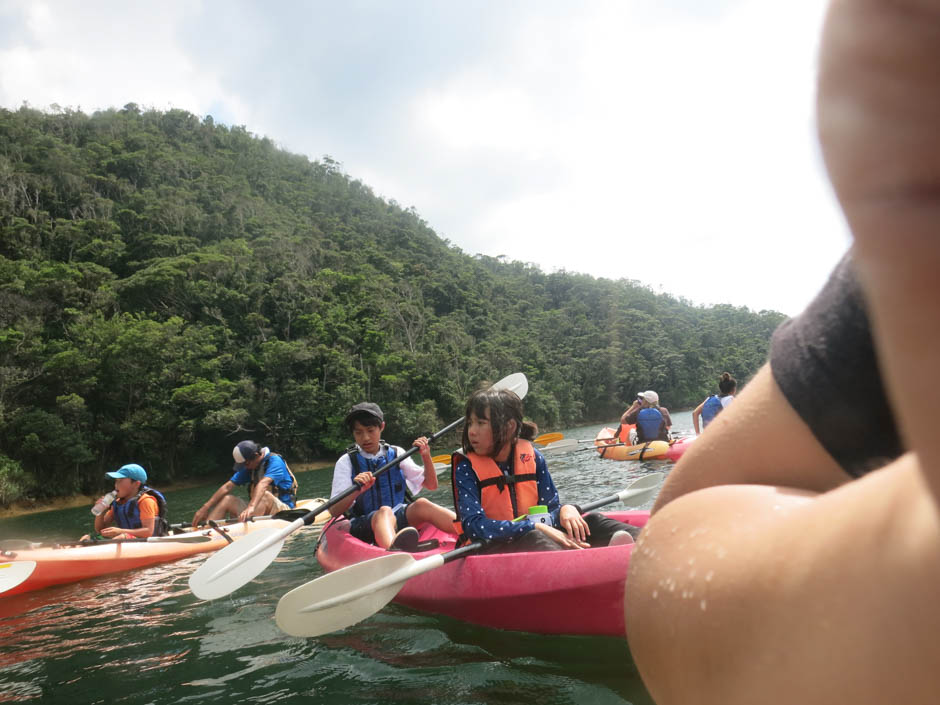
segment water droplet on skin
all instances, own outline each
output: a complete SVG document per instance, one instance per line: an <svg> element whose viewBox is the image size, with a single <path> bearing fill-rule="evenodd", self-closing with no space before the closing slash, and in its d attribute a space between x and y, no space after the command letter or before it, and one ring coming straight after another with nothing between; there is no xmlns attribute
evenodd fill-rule
<svg viewBox="0 0 940 705"><path fill-rule="evenodd" d="M656 590L654 589L652 593L652 599L657 599L658 595L658 590Z"/></svg>
<svg viewBox="0 0 940 705"><path fill-rule="evenodd" d="M700 600L700 607L703 612L706 611L707 603L705 599Z"/></svg>
<svg viewBox="0 0 940 705"><path fill-rule="evenodd" d="M711 581L713 576L714 576L714 571L710 571L706 574L705 578L706 582L710 582Z"/></svg>
<svg viewBox="0 0 940 705"><path fill-rule="evenodd" d="M719 548L716 554L719 559L723 559L727 554L727 551L723 548Z"/></svg>
<svg viewBox="0 0 940 705"><path fill-rule="evenodd" d="M688 565L690 566L694 565L695 561L695 558L693 557L688 559Z"/></svg>

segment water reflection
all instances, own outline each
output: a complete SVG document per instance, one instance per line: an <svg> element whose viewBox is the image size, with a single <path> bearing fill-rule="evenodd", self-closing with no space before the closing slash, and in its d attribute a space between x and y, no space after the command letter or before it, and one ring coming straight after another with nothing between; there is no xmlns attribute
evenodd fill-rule
<svg viewBox="0 0 940 705"><path fill-rule="evenodd" d="M206 556L194 556L175 562L0 600L0 702L128 703L229 705L233 702L290 704L333 700L349 705L381 702L385 705L427 703L436 705L523 702L535 698L541 703L651 703L633 667L625 641L610 638L550 637L485 629L391 605L358 625L317 639L288 638L276 628L273 617L278 598L287 591L322 574L313 556L316 533L306 528L288 541L277 560L255 580L226 598L210 602L199 601L188 591L187 578ZM588 451L550 457L549 465L564 500L578 503L620 491L634 478L652 471L668 471L672 465L657 460L640 463L607 461ZM81 534L88 522L88 508L82 508L0 521L0 532L6 538L52 539ZM206 499L206 488L170 493L174 522L184 520ZM302 496L321 496L329 491L330 471L299 474ZM428 495L433 502L451 503L449 479L445 473L438 490ZM601 425L564 430L567 438L592 438Z"/></svg>

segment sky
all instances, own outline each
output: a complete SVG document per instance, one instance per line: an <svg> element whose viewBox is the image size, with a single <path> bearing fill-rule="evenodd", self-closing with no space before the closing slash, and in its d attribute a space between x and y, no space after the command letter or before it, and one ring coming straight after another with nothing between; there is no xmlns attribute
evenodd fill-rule
<svg viewBox="0 0 940 705"><path fill-rule="evenodd" d="M701 305L725 303L796 315L812 298L849 244L850 236L825 174L814 127L814 95L819 39L825 8L823 0L783 3L764 0L327 0L256 2L247 0L73 1L0 0L0 107L71 108L88 113L133 102L144 108L178 108L268 137L282 148L317 160L327 155L382 197L412 208L441 236L466 252L535 263L545 272L564 270L633 281Z"/></svg>

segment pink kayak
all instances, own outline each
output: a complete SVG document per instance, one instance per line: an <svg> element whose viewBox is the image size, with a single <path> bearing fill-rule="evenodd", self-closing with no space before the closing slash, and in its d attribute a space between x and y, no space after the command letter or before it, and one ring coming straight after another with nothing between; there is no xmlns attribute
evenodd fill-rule
<svg viewBox="0 0 940 705"><path fill-rule="evenodd" d="M668 460L677 461L679 460L695 439L695 437L689 437L685 438L680 438L671 442L668 449L663 457Z"/></svg>
<svg viewBox="0 0 940 705"><path fill-rule="evenodd" d="M595 549L467 556L409 580L395 597L396 602L417 609L488 627L538 633L625 636L623 607L625 579L633 544ZM341 519L324 530L316 555L321 566L328 572L356 563L386 555L382 548L359 541L348 534L349 522ZM455 537L426 524L420 530L420 540L436 539L440 546L427 552L413 554L417 558L454 549ZM605 512L607 516L638 526L644 526L650 513L645 511Z"/></svg>

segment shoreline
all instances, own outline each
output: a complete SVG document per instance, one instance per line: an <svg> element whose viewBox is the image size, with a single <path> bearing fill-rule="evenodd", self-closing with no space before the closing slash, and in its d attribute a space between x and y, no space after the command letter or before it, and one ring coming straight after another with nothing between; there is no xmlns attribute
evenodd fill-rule
<svg viewBox="0 0 940 705"><path fill-rule="evenodd" d="M7 519L32 514L65 509L94 504L100 495L86 495L78 494L54 498L39 502L28 502L18 501L6 507L0 507L0 519ZM217 481L208 481L204 479L185 478L166 485L161 485L159 489L164 492L168 492L206 486L217 486ZM297 474L333 467L335 461L318 460L306 463L298 463L290 469Z"/></svg>

